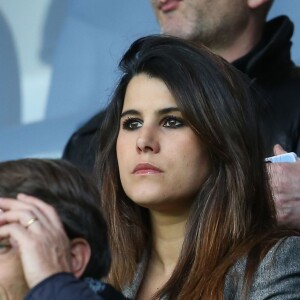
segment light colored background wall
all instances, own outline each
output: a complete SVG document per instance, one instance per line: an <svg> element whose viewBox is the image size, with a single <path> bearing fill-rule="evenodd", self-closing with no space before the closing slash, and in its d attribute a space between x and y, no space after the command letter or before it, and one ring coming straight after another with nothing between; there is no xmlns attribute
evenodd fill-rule
<svg viewBox="0 0 300 300"><path fill-rule="evenodd" d="M159 31L148 0L41 0L22 1L18 0L0 0L0 141L0 160L4 160L25 157L59 157L65 144L71 133L93 114L106 105L117 77L117 64L122 54L132 41L141 36ZM286 14L295 22L296 27L292 54L295 61L300 65L300 20L297 13L300 8L300 0L276 0L269 17Z"/></svg>
<svg viewBox="0 0 300 300"><path fill-rule="evenodd" d="M300 8L300 1L298 0L274 0L274 3L271 10L269 14L269 18L272 18L276 16L284 14L290 17L290 19L294 22L295 28L293 39L292 54L293 59L295 63L300 66L300 12L299 14Z"/></svg>

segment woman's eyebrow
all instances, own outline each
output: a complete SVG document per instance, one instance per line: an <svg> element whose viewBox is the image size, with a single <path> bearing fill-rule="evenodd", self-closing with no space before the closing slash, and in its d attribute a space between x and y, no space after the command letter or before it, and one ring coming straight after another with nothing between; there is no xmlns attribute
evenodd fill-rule
<svg viewBox="0 0 300 300"><path fill-rule="evenodd" d="M169 107L167 108L163 108L165 109L158 110L158 114L161 115L162 115L175 112L180 112L179 108L177 107Z"/></svg>
<svg viewBox="0 0 300 300"><path fill-rule="evenodd" d="M180 112L179 108L177 107L168 107L166 108L160 109L155 112L159 115L162 115L175 112ZM121 113L121 118L125 117L123 116L131 115L138 116L142 114L137 110L133 109L129 109Z"/></svg>
<svg viewBox="0 0 300 300"><path fill-rule="evenodd" d="M128 110L127 110L121 113L121 118L127 115L140 115L139 111L132 109Z"/></svg>

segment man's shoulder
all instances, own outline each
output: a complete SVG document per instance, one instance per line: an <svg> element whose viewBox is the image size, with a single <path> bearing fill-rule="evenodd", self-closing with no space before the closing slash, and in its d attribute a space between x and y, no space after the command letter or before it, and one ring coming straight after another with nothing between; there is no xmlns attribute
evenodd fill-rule
<svg viewBox="0 0 300 300"><path fill-rule="evenodd" d="M289 73L281 77L276 80L268 82L260 82L259 85L261 87L263 92L266 98L275 108L277 104L282 108L282 104L286 109L291 109L296 108L296 112L300 111L299 110L300 92L300 67L294 66L289 72Z"/></svg>
<svg viewBox="0 0 300 300"><path fill-rule="evenodd" d="M300 68L299 66L295 66L291 71L290 75L290 79L293 80L294 80L299 82L300 80Z"/></svg>
<svg viewBox="0 0 300 300"><path fill-rule="evenodd" d="M72 134L64 148L63 152L62 157L76 165L89 174L91 174L94 166L96 149L97 141L97 132L101 125L104 119L106 111L102 110L95 115L82 126Z"/></svg>
<svg viewBox="0 0 300 300"><path fill-rule="evenodd" d="M99 127L101 125L105 115L106 111L105 109L100 111L83 124L77 131L75 131L74 135L83 135L88 134L95 133Z"/></svg>

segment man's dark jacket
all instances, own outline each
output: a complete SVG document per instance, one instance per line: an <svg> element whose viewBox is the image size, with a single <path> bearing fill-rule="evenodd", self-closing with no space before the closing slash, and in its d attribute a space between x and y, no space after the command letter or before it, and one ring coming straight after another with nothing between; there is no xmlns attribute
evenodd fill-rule
<svg viewBox="0 0 300 300"><path fill-rule="evenodd" d="M42 281L29 291L23 300L92 300L129 300L111 286L96 280L88 281L84 280L80 280L76 278L70 273L59 273L51 276Z"/></svg>
<svg viewBox="0 0 300 300"><path fill-rule="evenodd" d="M262 93L266 102L257 104L262 104L263 118L263 136L267 150L266 156L273 155L272 149L274 145L278 143L287 151L291 151L296 152L300 157L300 69L291 61L290 51L292 43L291 40L294 28L293 23L285 16L280 16L266 23L265 31L261 42L248 54L234 62L233 65L246 74L256 83L258 88ZM63 157L81 168L88 173L92 172L95 159L97 130L102 122L105 111L101 111L91 119L71 136L64 150Z"/></svg>

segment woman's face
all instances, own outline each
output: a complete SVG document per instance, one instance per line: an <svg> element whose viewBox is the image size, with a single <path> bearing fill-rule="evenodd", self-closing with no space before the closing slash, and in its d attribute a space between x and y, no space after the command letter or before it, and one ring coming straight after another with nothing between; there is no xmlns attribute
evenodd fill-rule
<svg viewBox="0 0 300 300"><path fill-rule="evenodd" d="M150 209L179 212L189 208L196 194L200 189L209 168L207 151L197 136L187 124L178 108L177 104L164 82L156 78L151 78L145 74L139 74L130 81L126 91L120 122L120 129L117 140L117 156L121 182L125 192L130 199L139 205Z"/></svg>

